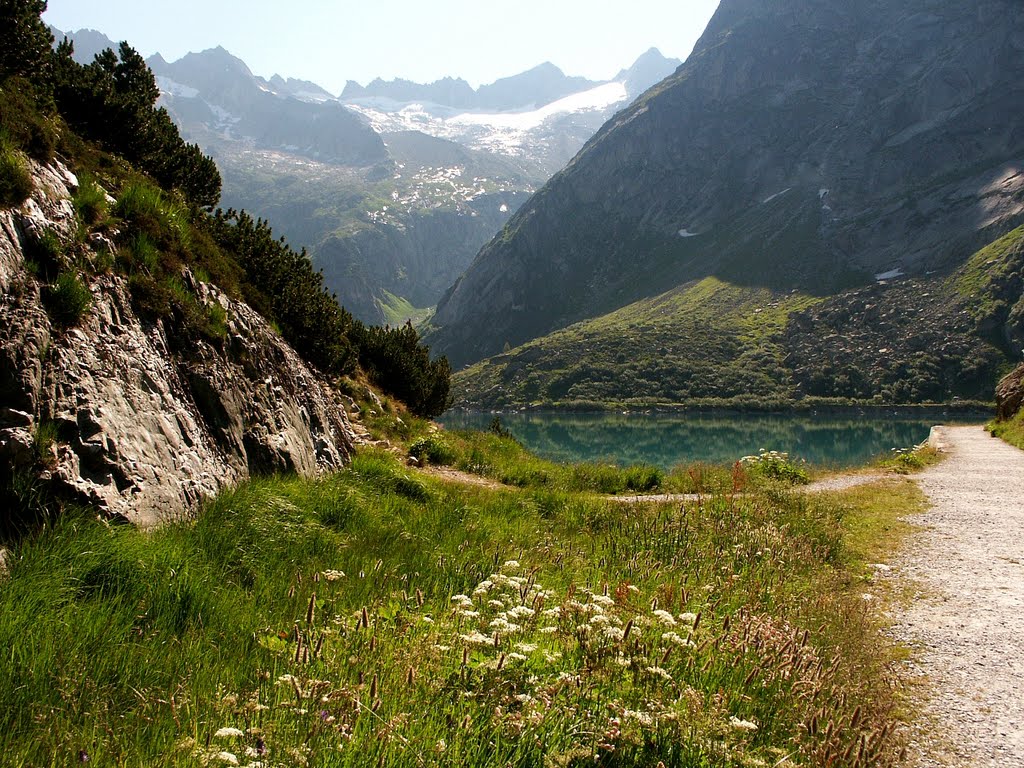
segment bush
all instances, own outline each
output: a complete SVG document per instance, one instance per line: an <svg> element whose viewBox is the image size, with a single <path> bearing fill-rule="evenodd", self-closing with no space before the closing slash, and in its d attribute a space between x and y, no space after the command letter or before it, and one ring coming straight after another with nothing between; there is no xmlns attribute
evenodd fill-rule
<svg viewBox="0 0 1024 768"><path fill-rule="evenodd" d="M790 461L789 454L782 452L761 450L758 456L749 456L741 458L741 463L748 468L751 474L767 479L787 483L792 485L807 484L810 479L805 467Z"/></svg>
<svg viewBox="0 0 1024 768"><path fill-rule="evenodd" d="M0 87L0 130L12 147L22 150L30 156L44 163L52 161L58 138L57 132L52 118L46 116L40 106L40 101L46 101L39 94L37 86L24 77L16 77L6 80Z"/></svg>
<svg viewBox="0 0 1024 768"><path fill-rule="evenodd" d="M451 371L447 358L431 361L428 347L420 344L418 335L410 322L398 329L383 327L366 327L356 321L353 328L353 335L358 351L359 361L373 382L382 389L405 403L414 414L428 418L442 414L451 405L450 384Z"/></svg>
<svg viewBox="0 0 1024 768"><path fill-rule="evenodd" d="M65 327L71 327L79 323L91 305L92 297L90 291L80 280L76 274L70 272L66 272L59 275L56 282L49 290L47 294L47 305L51 318L59 325Z"/></svg>
<svg viewBox="0 0 1024 768"><path fill-rule="evenodd" d="M664 474L659 468L645 465L629 467L623 471L624 482L626 490L637 492L650 492L659 489L664 481Z"/></svg>
<svg viewBox="0 0 1024 768"><path fill-rule="evenodd" d="M455 451L439 435L432 435L415 441L409 448L409 455L419 461L437 465L452 465L457 459Z"/></svg>
<svg viewBox="0 0 1024 768"><path fill-rule="evenodd" d="M31 194L33 187L32 179L25 162L19 154L7 141L0 139L0 208L10 208L18 206L26 200Z"/></svg>

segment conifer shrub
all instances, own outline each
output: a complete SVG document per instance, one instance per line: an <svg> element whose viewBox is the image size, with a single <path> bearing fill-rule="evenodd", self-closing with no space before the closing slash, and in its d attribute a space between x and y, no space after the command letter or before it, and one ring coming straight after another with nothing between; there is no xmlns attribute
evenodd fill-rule
<svg viewBox="0 0 1024 768"><path fill-rule="evenodd" d="M355 321L353 328L353 336L359 352L359 361L375 385L405 403L414 414L428 418L442 414L451 404L450 384L451 370L446 357L431 361L428 347L420 343L418 334L409 322L400 328L370 327Z"/></svg>
<svg viewBox="0 0 1024 768"><path fill-rule="evenodd" d="M40 103L46 100L38 85L25 77L12 77L0 83L0 133L4 134L11 145L23 151L40 162L46 163L53 159L58 140L58 131L53 118L40 108Z"/></svg>

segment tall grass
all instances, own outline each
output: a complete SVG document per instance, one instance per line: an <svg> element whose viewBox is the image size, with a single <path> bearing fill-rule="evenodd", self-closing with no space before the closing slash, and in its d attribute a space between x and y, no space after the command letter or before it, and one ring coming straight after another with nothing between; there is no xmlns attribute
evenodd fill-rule
<svg viewBox="0 0 1024 768"><path fill-rule="evenodd" d="M567 491L456 489L413 476L386 453L359 453L349 471L317 482L288 478L253 481L210 502L195 523L179 522L149 534L75 518L15 547L12 574L0 592L0 753L9 765L178 765L241 764L351 766L380 765L580 765L751 766L791 763L843 766L889 765L896 755L883 657L862 600L845 588L844 507L785 495L710 496L695 504L629 509Z"/></svg>
<svg viewBox="0 0 1024 768"><path fill-rule="evenodd" d="M431 435L412 444L410 454L431 463L452 466L460 470L490 478L505 484L520 487L543 487L571 492L587 492L605 494L670 492L684 493L722 491L732 488L737 478L728 468L696 465L681 466L668 473L651 465L637 465L622 467L612 464L589 463L565 464L540 459L506 433L470 431L453 431Z"/></svg>
<svg viewBox="0 0 1024 768"><path fill-rule="evenodd" d="M109 208L106 194L93 177L89 174L83 172L79 179L79 184L72 197L72 202L79 220L80 225L83 231L87 231L99 224L106 218Z"/></svg>
<svg viewBox="0 0 1024 768"><path fill-rule="evenodd" d="M33 184L26 162L11 144L4 134L0 131L0 209L18 206L26 200L32 192Z"/></svg>

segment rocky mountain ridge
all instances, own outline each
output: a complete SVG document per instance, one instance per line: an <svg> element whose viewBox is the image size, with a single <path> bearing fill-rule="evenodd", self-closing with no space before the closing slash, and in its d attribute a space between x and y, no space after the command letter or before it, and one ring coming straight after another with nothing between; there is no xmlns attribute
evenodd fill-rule
<svg viewBox="0 0 1024 768"><path fill-rule="evenodd" d="M381 98L399 102L425 101L444 106L467 110L514 111L539 108L571 94L588 90L602 83L581 77L569 77L551 62L545 62L525 72L498 80L474 90L464 79L445 78L430 84L420 84L401 79L386 82L378 78L364 87L352 81L348 82L339 99L346 102L369 98Z"/></svg>
<svg viewBox="0 0 1024 768"><path fill-rule="evenodd" d="M1024 221L1024 134L1012 108L1024 95L1024 13L1016 2L992 0L969 4L920 0L895 5L878 1L777 3L770 0L724 0L690 58L677 72L607 123L571 162L518 212L439 303L428 342L460 366L552 332L709 276L752 289L795 290L822 297L884 277L917 276L953 270L979 248Z"/></svg>
<svg viewBox="0 0 1024 768"><path fill-rule="evenodd" d="M48 232L70 243L75 237L76 215L69 199L78 179L59 163L46 167L33 162L34 193L21 207L0 212L0 388L5 406L0 415L0 455L10 466L27 468L40 458L46 467L43 479L59 494L88 503L106 515L148 526L178 516L204 498L253 474L290 471L309 476L343 467L352 453L355 437L339 394L303 362L258 313L189 274L185 275L204 304L218 304L226 317L227 333L218 341L183 338L169 320L144 321L134 312L125 278L100 272L88 285L92 306L79 324L67 329L49 318L41 285L31 271L31 245ZM82 257L93 261L117 248L104 235L93 235Z"/></svg>

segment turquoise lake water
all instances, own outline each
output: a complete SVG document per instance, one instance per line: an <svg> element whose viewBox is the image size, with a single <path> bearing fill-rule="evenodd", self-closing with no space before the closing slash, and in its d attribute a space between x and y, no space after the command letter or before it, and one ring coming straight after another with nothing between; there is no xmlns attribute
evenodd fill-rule
<svg viewBox="0 0 1024 768"><path fill-rule="evenodd" d="M909 418L895 413L889 416L820 415L798 414L762 415L559 413L530 412L500 415L502 425L533 452L545 458L566 462L610 462L624 465L645 463L666 469L699 461L717 464L730 463L762 449L784 451L813 465L841 468L862 465L893 448L909 448L926 440L932 425L943 421L942 416ZM452 412L439 419L449 429L487 429L494 415L487 413Z"/></svg>

